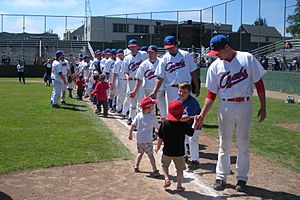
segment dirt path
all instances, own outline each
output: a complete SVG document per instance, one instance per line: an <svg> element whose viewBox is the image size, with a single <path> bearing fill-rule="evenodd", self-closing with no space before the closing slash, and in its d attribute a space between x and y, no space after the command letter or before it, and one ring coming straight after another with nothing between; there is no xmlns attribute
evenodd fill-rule
<svg viewBox="0 0 300 200"><path fill-rule="evenodd" d="M238 193L233 189L236 182L234 176L235 173L236 151L235 147L233 150L231 167L233 175L229 177L227 189L222 192L215 192L211 187L215 177L215 168L217 157L218 141L214 138L203 133L200 138L201 147L200 154L200 168L192 172L186 170L184 185L187 191L180 193L175 192L176 184L173 182L170 190L164 191L162 187L163 182L162 177L156 179L149 177L150 167L148 159L144 158L140 167L143 173L134 174L132 171L133 160L104 162L40 169L18 173L14 173L0 176L0 199L28 200L47 199L79 199L83 200L110 199L300 199L300 174L291 171L271 162L251 154L251 168L249 176L249 190L245 193ZM119 119L107 118L102 120L130 150L134 155L136 152L135 142L127 140L128 128L124 125L126 121ZM174 176L176 171L172 165L170 173ZM159 170L160 168L159 153L156 157Z"/></svg>

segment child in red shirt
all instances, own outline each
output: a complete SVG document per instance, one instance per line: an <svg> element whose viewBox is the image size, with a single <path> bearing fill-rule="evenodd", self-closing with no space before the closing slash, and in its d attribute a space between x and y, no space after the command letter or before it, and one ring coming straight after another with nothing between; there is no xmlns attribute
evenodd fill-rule
<svg viewBox="0 0 300 200"><path fill-rule="evenodd" d="M82 100L82 98L84 91L85 83L83 79L83 77L84 76L80 75L78 80L76 81L77 91L78 100Z"/></svg>
<svg viewBox="0 0 300 200"><path fill-rule="evenodd" d="M96 112L99 113L101 112L101 105L103 105L104 113L104 117L107 117L108 113L108 105L107 101L108 99L107 95L107 91L109 88L109 84L105 81L106 77L105 74L100 74L100 82L98 82L96 86L94 91L96 96L97 102L97 108Z"/></svg>

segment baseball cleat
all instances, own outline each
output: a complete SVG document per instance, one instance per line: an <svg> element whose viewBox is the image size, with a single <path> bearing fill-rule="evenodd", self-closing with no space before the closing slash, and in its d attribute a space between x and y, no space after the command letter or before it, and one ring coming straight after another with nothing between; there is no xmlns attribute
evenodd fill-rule
<svg viewBox="0 0 300 200"><path fill-rule="evenodd" d="M216 180L214 184L213 188L218 191L224 190L226 185L226 182L220 179L216 179Z"/></svg>
<svg viewBox="0 0 300 200"><path fill-rule="evenodd" d="M236 187L235 187L238 192L244 192L246 189L246 181L238 180L237 185L236 183Z"/></svg>

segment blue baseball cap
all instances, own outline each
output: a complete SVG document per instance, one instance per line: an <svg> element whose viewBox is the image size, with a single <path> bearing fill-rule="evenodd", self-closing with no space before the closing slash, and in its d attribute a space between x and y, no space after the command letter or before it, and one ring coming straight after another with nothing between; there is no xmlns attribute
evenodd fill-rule
<svg viewBox="0 0 300 200"><path fill-rule="evenodd" d="M113 55L116 55L117 54L117 50L115 49L111 49L110 53Z"/></svg>
<svg viewBox="0 0 300 200"><path fill-rule="evenodd" d="M148 49L148 47L147 46L143 46L139 49L142 51L147 51Z"/></svg>
<svg viewBox="0 0 300 200"><path fill-rule="evenodd" d="M229 44L229 39L225 36L221 34L214 36L210 41L210 49L211 49L209 53L208 52L208 56L214 56L218 55L220 50L224 48L226 44Z"/></svg>
<svg viewBox="0 0 300 200"><path fill-rule="evenodd" d="M102 54L106 54L106 50L104 50L103 49Z"/></svg>
<svg viewBox="0 0 300 200"><path fill-rule="evenodd" d="M124 53L123 49L118 49L117 52L117 56L124 54Z"/></svg>
<svg viewBox="0 0 300 200"><path fill-rule="evenodd" d="M138 46L138 44L137 40L133 39L131 39L130 41L129 39L128 46L129 47L133 47Z"/></svg>
<svg viewBox="0 0 300 200"><path fill-rule="evenodd" d="M111 54L111 50L112 49L108 48L105 50L105 54Z"/></svg>
<svg viewBox="0 0 300 200"><path fill-rule="evenodd" d="M90 57L90 55L86 54L88 55L84 55L83 59L91 58Z"/></svg>
<svg viewBox="0 0 300 200"><path fill-rule="evenodd" d="M63 55L63 51L59 50L57 51L56 52L56 58L58 58Z"/></svg>
<svg viewBox="0 0 300 200"><path fill-rule="evenodd" d="M174 36L167 36L164 40L164 47L165 49L169 49L175 47L175 46L177 43L177 41Z"/></svg>
<svg viewBox="0 0 300 200"><path fill-rule="evenodd" d="M157 50L157 46L153 45L150 45L148 48L147 52L157 52L158 48Z"/></svg>
<svg viewBox="0 0 300 200"><path fill-rule="evenodd" d="M97 50L96 49L95 54L100 55L102 54L101 50Z"/></svg>

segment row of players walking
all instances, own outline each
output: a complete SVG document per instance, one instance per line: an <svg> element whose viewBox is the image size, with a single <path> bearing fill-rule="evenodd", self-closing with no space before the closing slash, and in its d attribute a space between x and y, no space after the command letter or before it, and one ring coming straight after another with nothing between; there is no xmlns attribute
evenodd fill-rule
<svg viewBox="0 0 300 200"><path fill-rule="evenodd" d="M226 178L230 173L230 151L233 126L236 130L238 149L243 154L238 154L237 172L238 172L236 189L243 192L246 188L247 175L249 170L249 154L248 149L251 124L251 98L253 91L253 83L255 83L261 105L258 115L263 122L265 115L265 93L262 78L265 72L259 62L249 53L235 51L229 47L229 39L222 35L218 35L211 39L211 50L210 55L219 57L208 70L207 81L208 92L202 111L198 102L192 95L198 97L200 93L200 83L196 64L189 53L178 48L176 38L168 35L164 40L164 47L167 51L162 58L158 58L157 47L153 45L149 46L146 52L140 51L137 41L133 39L128 42L130 53L125 50L107 49L103 51L95 50L95 59L91 62L91 56L85 55L81 60L74 74L68 78L70 74L68 64L62 51L56 51L56 59L52 64L52 74L54 82L51 103L53 108L59 108L58 100L61 96L61 102L65 103L65 94L67 82L72 82L76 77L77 93L79 100L83 94L96 105L96 113L107 117L109 113L117 113L128 119L127 123L131 126L128 137L131 141L133 137L133 129L137 130L136 136L138 153L133 172L140 172L139 166L144 152L148 155L153 171L151 175L155 176L159 175L153 154L153 128L158 129L158 143L155 152L159 150L162 143L164 143L163 154L161 159L163 174L165 178L163 187L168 188L171 184L169 177L169 164L173 161L177 171L177 190L182 191L186 189L182 186L183 173L186 161L192 169L199 167L199 137L204 119L212 105L217 95L219 94L222 108L219 110L220 148L217 166L217 175L214 187L217 191L225 189L226 183ZM156 103L160 117L160 127L154 111ZM188 150L185 143L189 146L190 157L188 157Z"/></svg>

